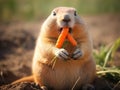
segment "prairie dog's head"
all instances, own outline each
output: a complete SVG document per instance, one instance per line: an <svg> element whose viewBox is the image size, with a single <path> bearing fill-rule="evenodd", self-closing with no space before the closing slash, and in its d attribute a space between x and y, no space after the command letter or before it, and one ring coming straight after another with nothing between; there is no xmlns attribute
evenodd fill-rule
<svg viewBox="0 0 120 90"><path fill-rule="evenodd" d="M66 7L57 7L59 8L55 8L52 12L53 13L51 13L54 19L56 19L56 21L57 25L61 28L66 27L72 28L74 26L75 20L76 15L77 17L76 10L74 8Z"/></svg>
<svg viewBox="0 0 120 90"><path fill-rule="evenodd" d="M63 30L62 29L62 28L67 27L70 29L70 32L73 31L72 34L74 34L75 37L80 31L79 29L80 25L84 24L83 23L82 19L78 16L80 15L77 15L76 10L75 8L69 7L58 7L54 9L53 9L51 13L48 18L47 18L43 24L43 26L42 31L48 35L52 35L54 38L54 36L57 37L59 36L59 31ZM47 29L47 33L46 31Z"/></svg>

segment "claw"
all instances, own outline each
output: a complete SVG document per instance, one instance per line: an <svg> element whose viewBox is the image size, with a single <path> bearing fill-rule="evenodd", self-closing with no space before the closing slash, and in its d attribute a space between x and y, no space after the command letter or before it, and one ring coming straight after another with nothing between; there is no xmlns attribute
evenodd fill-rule
<svg viewBox="0 0 120 90"><path fill-rule="evenodd" d="M73 59L77 59L82 56L82 51L81 50L77 48L74 52L72 56Z"/></svg>
<svg viewBox="0 0 120 90"><path fill-rule="evenodd" d="M44 90L48 90L46 86L41 86L41 89Z"/></svg>
<svg viewBox="0 0 120 90"><path fill-rule="evenodd" d="M59 49L55 54L58 58L63 59L65 60L69 58L69 53L64 49Z"/></svg>

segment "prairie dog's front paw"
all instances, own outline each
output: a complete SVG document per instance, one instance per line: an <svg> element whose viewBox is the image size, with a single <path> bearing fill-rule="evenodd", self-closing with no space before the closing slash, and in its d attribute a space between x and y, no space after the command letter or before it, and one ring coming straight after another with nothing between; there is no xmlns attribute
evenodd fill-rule
<svg viewBox="0 0 120 90"><path fill-rule="evenodd" d="M75 59L77 59L81 57L83 55L82 51L78 48L73 52L72 58Z"/></svg>
<svg viewBox="0 0 120 90"><path fill-rule="evenodd" d="M63 49L58 49L55 53L55 54L58 58L63 59L65 60L69 58L69 52L68 54L67 50Z"/></svg>

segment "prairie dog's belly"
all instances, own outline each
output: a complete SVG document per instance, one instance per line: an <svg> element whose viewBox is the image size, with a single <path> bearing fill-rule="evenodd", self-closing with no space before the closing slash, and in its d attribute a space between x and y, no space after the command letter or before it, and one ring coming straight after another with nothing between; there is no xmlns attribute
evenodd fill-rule
<svg viewBox="0 0 120 90"><path fill-rule="evenodd" d="M51 87L57 89L61 89L66 88L67 90L68 86L70 90L71 89L79 77L81 78L78 83L79 85L77 86L80 86L84 79L85 75L85 73L83 76L82 68L83 70L82 64L80 64L79 60L75 61L58 61L60 60L56 61L56 63L54 69L53 69L50 67L43 64L39 64L39 70L36 71L38 71L37 74L34 75L40 75L40 79L41 77L44 84L45 85L49 87ZM37 65L37 64L35 64L35 65L38 70ZM35 71L36 70L34 66L34 70L32 71Z"/></svg>

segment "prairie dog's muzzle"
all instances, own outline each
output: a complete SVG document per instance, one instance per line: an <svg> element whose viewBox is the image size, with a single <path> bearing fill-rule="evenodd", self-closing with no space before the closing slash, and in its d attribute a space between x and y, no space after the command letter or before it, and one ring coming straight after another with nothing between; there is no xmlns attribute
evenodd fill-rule
<svg viewBox="0 0 120 90"><path fill-rule="evenodd" d="M70 16L68 15L64 15L63 20L62 21L67 23L71 21Z"/></svg>
<svg viewBox="0 0 120 90"><path fill-rule="evenodd" d="M72 28L74 25L74 18L73 14L69 13L64 13L66 14L62 14L57 17L57 22L60 27L60 28L67 27Z"/></svg>

